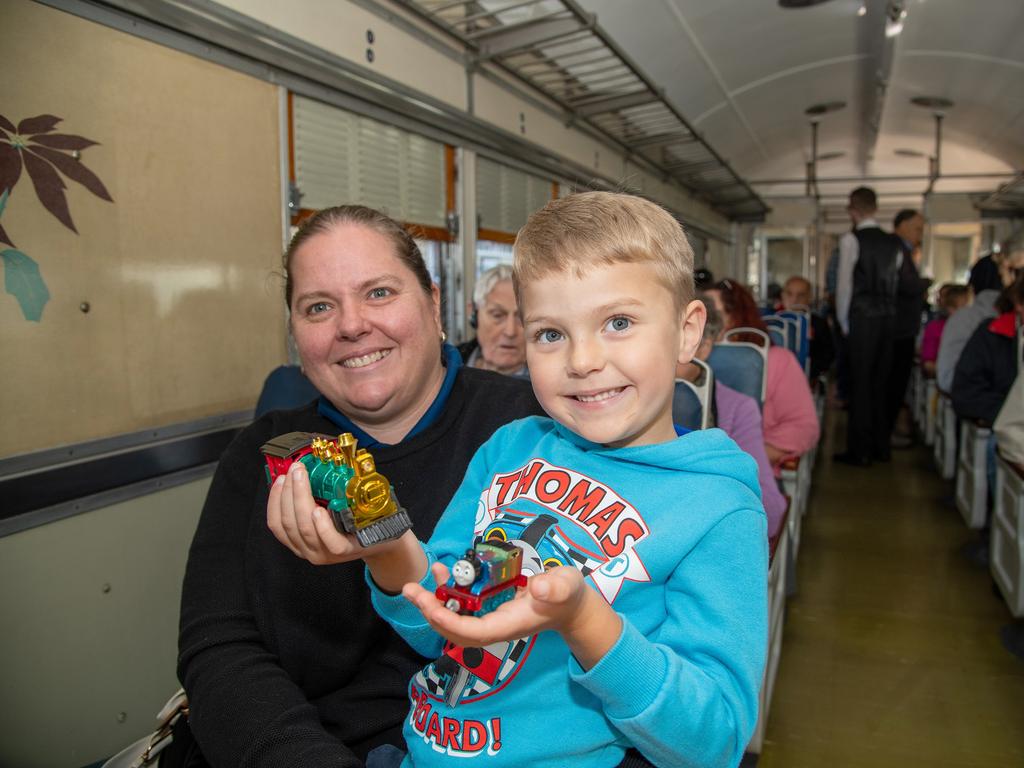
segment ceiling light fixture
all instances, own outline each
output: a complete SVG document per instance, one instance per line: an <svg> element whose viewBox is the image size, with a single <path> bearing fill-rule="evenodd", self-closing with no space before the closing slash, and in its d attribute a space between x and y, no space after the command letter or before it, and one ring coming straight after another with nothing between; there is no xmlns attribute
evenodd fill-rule
<svg viewBox="0 0 1024 768"><path fill-rule="evenodd" d="M805 109L805 114L809 116L819 116L840 110L846 107L846 102L836 100L812 105Z"/></svg>
<svg viewBox="0 0 1024 768"><path fill-rule="evenodd" d="M885 35L889 38L893 38L899 35L903 30L905 20L907 16L907 12L903 6L902 0L891 0L887 8L886 15L886 22Z"/></svg>
<svg viewBox="0 0 1024 768"><path fill-rule="evenodd" d="M783 8L788 9L792 9L810 7L821 4L829 0L778 0L779 5Z"/></svg>
<svg viewBox="0 0 1024 768"><path fill-rule="evenodd" d="M934 110L944 110L952 108L954 104L950 99L942 97L932 96L917 96L910 99L912 104L924 108Z"/></svg>

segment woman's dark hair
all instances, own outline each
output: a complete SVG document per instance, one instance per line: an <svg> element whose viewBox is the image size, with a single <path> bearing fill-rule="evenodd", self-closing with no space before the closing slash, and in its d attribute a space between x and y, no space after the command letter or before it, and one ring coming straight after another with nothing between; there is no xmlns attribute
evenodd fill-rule
<svg viewBox="0 0 1024 768"><path fill-rule="evenodd" d="M763 320L759 307L749 290L744 286L730 279L724 279L714 285L711 289L719 291L723 306L730 319L731 324L729 328L745 327L754 328L767 332L767 328Z"/></svg>
<svg viewBox="0 0 1024 768"><path fill-rule="evenodd" d="M995 309L1001 314L1013 311L1019 306L1024 306L1024 276L1021 276L1003 290L995 302Z"/></svg>
<svg viewBox="0 0 1024 768"><path fill-rule="evenodd" d="M293 237L283 257L283 266L285 274L285 297L287 306L291 306L293 284L290 269L293 256L305 242L316 235L329 232L335 227L346 224L353 224L366 227L389 239L393 244L396 256L412 271L421 287L427 295L431 295L432 281L421 253L414 239L403 225L375 209L360 205L344 205L323 209L304 221Z"/></svg>

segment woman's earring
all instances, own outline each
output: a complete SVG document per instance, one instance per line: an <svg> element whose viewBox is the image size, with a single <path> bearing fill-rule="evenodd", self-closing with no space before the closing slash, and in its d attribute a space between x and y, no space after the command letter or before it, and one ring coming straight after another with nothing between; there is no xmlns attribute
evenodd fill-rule
<svg viewBox="0 0 1024 768"><path fill-rule="evenodd" d="M446 342L447 338L447 337L446 333L442 330L440 334L440 339L442 344Z"/></svg>

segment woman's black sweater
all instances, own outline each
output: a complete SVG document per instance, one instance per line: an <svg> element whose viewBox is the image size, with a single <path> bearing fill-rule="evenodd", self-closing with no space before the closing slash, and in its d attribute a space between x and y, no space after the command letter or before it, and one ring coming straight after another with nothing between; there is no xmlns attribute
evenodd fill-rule
<svg viewBox="0 0 1024 768"><path fill-rule="evenodd" d="M190 698L190 727L209 764L218 768L232 766L286 767L361 766L368 750L384 742L402 745L401 724L408 710L407 683L424 662L373 611L361 561L318 567L296 557L273 537L266 524L267 485L260 446L269 439L294 430L337 434L338 428L318 414L315 403L300 409L267 413L239 435L227 449L214 476L190 551L182 593L178 674ZM513 420L541 412L528 383L481 370L461 368L440 419L422 433L398 445L373 450L378 470L390 480L413 522L416 535L425 541L460 483L473 453L497 428Z"/></svg>

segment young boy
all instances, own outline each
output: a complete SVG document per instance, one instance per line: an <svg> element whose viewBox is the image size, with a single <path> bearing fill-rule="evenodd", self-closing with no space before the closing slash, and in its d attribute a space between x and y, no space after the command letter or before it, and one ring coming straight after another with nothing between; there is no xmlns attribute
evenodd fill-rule
<svg viewBox="0 0 1024 768"><path fill-rule="evenodd" d="M767 535L754 461L718 429L678 435L671 418L676 364L690 360L703 334L704 306L693 299L692 252L678 223L654 203L622 194L595 192L555 200L533 215L516 240L514 280L526 334L528 367L538 401L551 418L528 418L501 428L479 449L429 543L422 545L412 535L362 552L376 609L414 648L434 661L410 682L411 711L404 730L409 751L403 766L447 765L472 757L489 766L617 766L631 746L657 766L737 766L755 723L766 645ZM481 618L456 614L434 597L434 583L445 583L449 567L475 540L511 541L523 549L528 586L514 599ZM337 536L325 514L317 514L316 531L338 551Z"/></svg>

